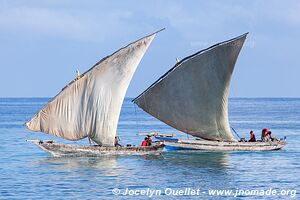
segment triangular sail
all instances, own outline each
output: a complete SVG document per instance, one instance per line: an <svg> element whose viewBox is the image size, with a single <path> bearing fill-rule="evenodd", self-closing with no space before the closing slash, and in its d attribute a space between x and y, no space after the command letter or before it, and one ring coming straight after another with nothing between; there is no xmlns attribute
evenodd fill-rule
<svg viewBox="0 0 300 200"><path fill-rule="evenodd" d="M181 61L155 82L146 90L132 101L145 111L158 119L175 128L188 134L208 140L221 141L236 141L231 132L228 117L228 97L230 82L233 71L237 58L245 40L247 33L236 38L220 43L196 53L190 56L185 58Z"/></svg>
<svg viewBox="0 0 300 200"><path fill-rule="evenodd" d="M123 100L132 77L139 63L156 34L154 33L126 46L100 61L78 79L73 81L69 84L30 120L26 124L29 130L48 133L69 140L78 140L86 137L90 137L94 141L100 145L105 145L110 146L114 144L114 138L116 134L117 125Z"/></svg>

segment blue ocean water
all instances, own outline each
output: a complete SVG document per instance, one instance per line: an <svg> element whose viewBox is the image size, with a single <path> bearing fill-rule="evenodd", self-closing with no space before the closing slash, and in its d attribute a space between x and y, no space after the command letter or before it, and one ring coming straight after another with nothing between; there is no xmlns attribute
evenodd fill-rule
<svg viewBox="0 0 300 200"><path fill-rule="evenodd" d="M159 156L108 156L96 158L77 158L72 157L54 158L32 144L25 141L29 139L53 139L59 142L82 144L88 144L87 140L76 142L70 142L42 133L36 133L29 131L23 126L24 122L36 113L50 99L44 98L0 98L0 199L110 199L114 198L123 199L144 199L150 196L148 192L141 196L142 191L159 191L151 198L160 199L221 199L227 195L220 196L209 194L210 190L273 190L283 192L282 194L260 196L241 194L228 196L235 199L243 198L250 199L260 198L265 199L299 199L300 177L300 99L290 98L261 98L257 99L245 98L230 99L229 106L229 113L231 123L241 137L248 137L249 130L254 130L258 137L261 129L267 127L279 138L286 136L288 143L285 149L272 152L241 152L219 153L184 153L164 152ZM137 132L145 132L156 131L164 133L174 133L179 137L187 138L187 136L162 123L144 112L131 103L130 99L126 99L123 105L117 132L123 145L128 143L139 145L144 137ZM201 191L197 195L186 192L187 189ZM291 195L284 195L289 190L298 192ZM181 194L179 190L183 190L187 193ZM120 193L116 196L113 192ZM126 195L126 191L132 192ZM174 191L172 195L170 191Z"/></svg>

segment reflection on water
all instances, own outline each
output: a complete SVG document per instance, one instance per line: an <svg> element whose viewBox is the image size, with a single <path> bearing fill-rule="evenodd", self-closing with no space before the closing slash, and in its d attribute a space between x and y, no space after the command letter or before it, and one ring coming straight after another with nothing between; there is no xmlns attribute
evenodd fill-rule
<svg viewBox="0 0 300 200"><path fill-rule="evenodd" d="M66 169L75 170L79 168L89 170L96 170L104 172L107 175L118 175L118 173L122 168L127 166L122 166L123 161L135 161L137 160L152 161L158 164L160 163L165 166L172 166L192 168L206 168L225 169L229 167L229 163L228 160L229 158L227 153L217 152L188 152L165 152L161 154L155 155L127 156L117 156L89 157L86 158L82 157L50 157L42 158L38 161L37 165L50 165L55 168L59 169L62 168Z"/></svg>
<svg viewBox="0 0 300 200"><path fill-rule="evenodd" d="M194 153L186 152L169 152L164 154L165 157L171 165L182 166L193 168L208 168L225 169L229 167L228 158L229 160L228 155L227 153L217 152L192 152Z"/></svg>
<svg viewBox="0 0 300 200"><path fill-rule="evenodd" d="M106 176L116 176L120 175L122 168L118 163L117 161L117 157L115 156L105 156L101 157L86 157L88 158L80 157L48 157L44 159L42 159L37 163L40 165L50 165L58 170L62 170L66 169L71 170L95 170L102 173Z"/></svg>
<svg viewBox="0 0 300 200"><path fill-rule="evenodd" d="M162 153L160 154L153 154L139 156L144 160L160 160L165 159L164 155Z"/></svg>

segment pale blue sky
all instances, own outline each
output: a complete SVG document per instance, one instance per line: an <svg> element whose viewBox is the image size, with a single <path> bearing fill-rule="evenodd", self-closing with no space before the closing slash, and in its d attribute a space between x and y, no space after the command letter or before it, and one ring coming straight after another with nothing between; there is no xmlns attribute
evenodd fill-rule
<svg viewBox="0 0 300 200"><path fill-rule="evenodd" d="M191 1L186 0L136 1L123 0L115 1L83 1L69 0L29 1L0 0L0 67L1 71L0 86L0 97L51 97L61 90L75 75L76 67L82 72L88 69L99 60L131 42L163 27L167 28L156 37L138 68L128 89L127 96L132 97L136 96L174 65L176 56L181 59L197 51L224 40L249 32L248 38L238 60L231 86L230 97L300 97L300 67L299 63L300 25L300 1Z"/></svg>

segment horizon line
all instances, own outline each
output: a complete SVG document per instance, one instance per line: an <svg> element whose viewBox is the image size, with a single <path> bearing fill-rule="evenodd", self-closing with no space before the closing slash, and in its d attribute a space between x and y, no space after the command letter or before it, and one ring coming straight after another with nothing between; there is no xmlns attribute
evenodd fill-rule
<svg viewBox="0 0 300 200"><path fill-rule="evenodd" d="M272 98L276 99L275 98L300 98L300 96L298 97L294 96L296 97L292 96L291 97L285 96L268 96L270 97L264 96L266 97L229 97L229 99L242 98L247 98L252 99L250 98L255 99L253 98L259 99ZM14 99L20 98L18 99L25 98L23 99L29 98L27 99L32 98L54 98L52 97L43 97L39 96L41 97L36 96L28 97L16 97L18 96L12 97L1 97L0 95L0 99L7 99L12 98L10 99L16 98ZM124 98L129 98L134 99L135 97L124 96L126 97Z"/></svg>

